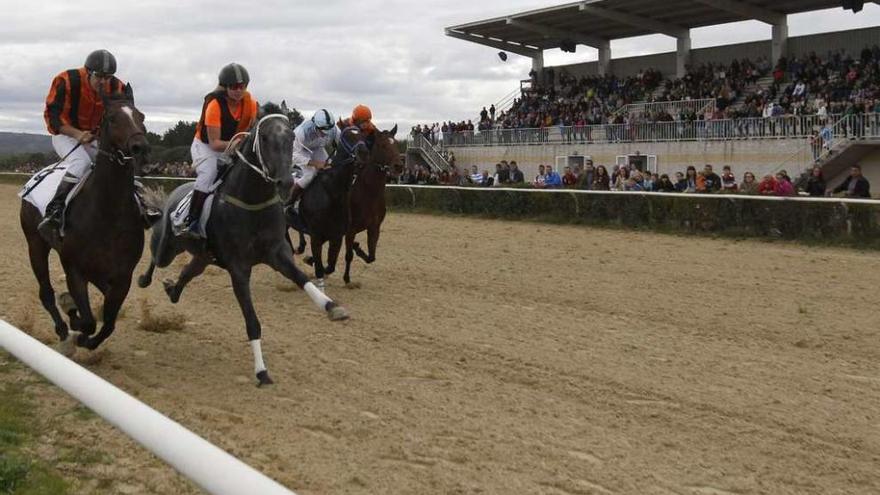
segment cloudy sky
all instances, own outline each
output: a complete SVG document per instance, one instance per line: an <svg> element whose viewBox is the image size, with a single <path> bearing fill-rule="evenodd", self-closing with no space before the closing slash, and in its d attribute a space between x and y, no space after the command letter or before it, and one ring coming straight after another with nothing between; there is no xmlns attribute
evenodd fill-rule
<svg viewBox="0 0 880 495"><path fill-rule="evenodd" d="M443 36L443 27L563 3L537 0L446 0L439 2L348 0L261 0L253 2L146 0L91 1L35 0L4 8L4 24L0 37L0 131L45 132L42 116L43 104L52 77L62 70L79 66L91 50L104 47L116 55L119 65L118 75L133 84L138 106L147 116L147 128L160 133L179 120L197 120L203 95L215 87L218 69L232 60L244 64L251 74L251 92L261 101L286 101L306 114L323 106L340 115L359 103L371 105L376 121L382 128L398 123L404 130L420 122L475 118L481 106L495 102L514 89L529 70L530 60L512 54L505 64L496 57L497 50ZM871 3L857 16L839 9L789 16L790 36L880 25L880 6ZM693 48L770 38L770 27L756 21L692 30ZM675 50L675 39L659 36L612 41L613 58ZM597 59L595 50L580 45L576 54L546 53L545 65L556 65Z"/></svg>

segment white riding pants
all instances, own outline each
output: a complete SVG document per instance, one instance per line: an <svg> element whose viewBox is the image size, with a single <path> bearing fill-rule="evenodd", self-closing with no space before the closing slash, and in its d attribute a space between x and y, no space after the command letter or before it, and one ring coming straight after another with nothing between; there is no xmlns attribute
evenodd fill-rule
<svg viewBox="0 0 880 495"><path fill-rule="evenodd" d="M66 135L59 134L52 136L52 144L55 151L61 158L68 157L64 160L67 165L66 174L65 182L78 182L83 176L97 155L97 141L91 143L83 144L71 152L78 144L78 140Z"/></svg>
<svg viewBox="0 0 880 495"><path fill-rule="evenodd" d="M216 180L217 176L217 165L218 157L223 153L212 150L209 145L199 140L194 140L191 146L192 163L195 168L197 175L193 189L203 192L208 193Z"/></svg>
<svg viewBox="0 0 880 495"><path fill-rule="evenodd" d="M305 164L302 168L302 176L296 179L295 182L301 189L306 189L317 173L317 169L313 167Z"/></svg>

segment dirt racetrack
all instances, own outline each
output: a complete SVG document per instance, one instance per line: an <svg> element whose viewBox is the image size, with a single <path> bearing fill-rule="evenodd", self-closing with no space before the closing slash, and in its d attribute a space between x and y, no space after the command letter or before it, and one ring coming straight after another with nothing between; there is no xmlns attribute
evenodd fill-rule
<svg viewBox="0 0 880 495"><path fill-rule="evenodd" d="M91 369L302 494L369 493L627 494L880 493L880 330L878 253L777 243L725 240L393 213L386 221L376 265L355 264L353 275L364 287L345 290L339 273L332 276L327 292L351 310L352 321L332 324L283 278L263 267L256 271L251 289L264 327L264 352L276 386L257 390L242 320L225 272L212 268L191 284L176 307L168 302L158 281L178 270L164 270L150 289L132 288L120 326L96 357L77 356ZM51 342L50 318L40 309L17 218L16 185L0 187L0 247L3 253L0 315L13 320L34 312L34 334ZM106 492L123 493L176 493L196 490L96 419L81 441L104 448L115 459L104 469L121 473ZM139 329L145 306L152 314L186 322L182 330L158 333ZM44 392L40 400L64 401L61 393Z"/></svg>

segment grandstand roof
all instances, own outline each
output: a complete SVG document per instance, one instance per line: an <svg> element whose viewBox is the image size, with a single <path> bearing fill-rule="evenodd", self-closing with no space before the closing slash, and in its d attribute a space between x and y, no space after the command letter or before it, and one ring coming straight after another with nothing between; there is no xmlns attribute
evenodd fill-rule
<svg viewBox="0 0 880 495"><path fill-rule="evenodd" d="M840 0L587 0L448 27L444 30L448 36L527 56L533 56L545 49L559 48L563 40L594 47L610 40L661 33L676 37L685 33L687 29L747 20L758 20L772 24L780 23L786 15L841 6Z"/></svg>

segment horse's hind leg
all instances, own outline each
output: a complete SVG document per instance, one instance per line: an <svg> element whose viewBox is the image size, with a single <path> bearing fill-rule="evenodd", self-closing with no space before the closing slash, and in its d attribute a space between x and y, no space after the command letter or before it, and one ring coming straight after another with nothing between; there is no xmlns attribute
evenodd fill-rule
<svg viewBox="0 0 880 495"><path fill-rule="evenodd" d="M80 335L77 345L93 350L95 349L112 334L115 328L115 323L120 309L128 293L131 283L131 279L127 278L126 280L116 281L108 287L101 289L104 294L102 325L101 329L95 337L89 338L86 334Z"/></svg>
<svg viewBox="0 0 880 495"><path fill-rule="evenodd" d="M172 303L177 303L184 288L192 279L203 273L205 269L210 263L208 257L203 255L195 255L186 266L182 270L176 283L169 280L164 281L164 285L166 293L169 297Z"/></svg>
<svg viewBox="0 0 880 495"><path fill-rule="evenodd" d="M349 318L348 312L319 290L313 283L309 281L307 276L301 271L295 265L292 253L284 246L275 252L275 255L270 259L268 264L274 269L295 283L306 292L316 306L327 313L329 319L334 321L343 320Z"/></svg>
<svg viewBox="0 0 880 495"><path fill-rule="evenodd" d="M234 291L245 320L247 333L254 357L254 367L259 386L272 384L273 382L269 375L263 359L261 347L261 326L252 303L250 288L251 267L230 267L229 271Z"/></svg>
<svg viewBox="0 0 880 495"><path fill-rule="evenodd" d="M90 336L95 332L97 324L91 309L90 305L87 282L83 276L74 269L65 266L65 271L67 278L67 284L70 296L71 296L76 307L76 310L71 309L68 313L71 320L71 326L85 335Z"/></svg>
<svg viewBox="0 0 880 495"><path fill-rule="evenodd" d="M154 271L156 266L152 259L147 269L143 274L138 277L138 286L141 288L146 288L151 284Z"/></svg>
<svg viewBox="0 0 880 495"><path fill-rule="evenodd" d="M39 297L43 306L50 315L54 323L55 331L61 341L68 339L69 329L57 308L54 290L51 283L48 261L48 256L50 252L50 247L41 237L33 236L27 236L28 250L31 266L39 285Z"/></svg>
<svg viewBox="0 0 880 495"><path fill-rule="evenodd" d="M302 254L305 252L306 242L305 236L303 232L298 232L299 238L299 244L297 248L293 251L297 254Z"/></svg>

